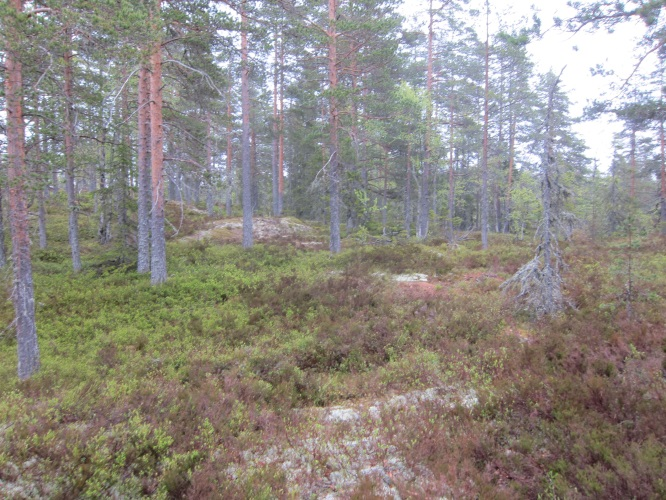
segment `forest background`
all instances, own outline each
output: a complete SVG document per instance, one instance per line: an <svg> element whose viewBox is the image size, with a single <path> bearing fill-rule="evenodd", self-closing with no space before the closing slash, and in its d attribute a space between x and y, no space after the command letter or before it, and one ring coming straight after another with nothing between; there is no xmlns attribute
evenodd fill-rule
<svg viewBox="0 0 666 500"><path fill-rule="evenodd" d="M373 0L313 2L106 0L8 1L1 6L4 90L1 256L7 300L3 307L0 487L13 496L186 495L276 496L333 490L362 493L384 483L406 494L601 495L664 494L664 331L664 235L666 231L666 160L664 130L664 1L574 3L572 17L555 21L554 30L621 29L624 22L642 29L631 73L586 107L584 118L610 117L619 125L607 167L589 156L569 110L564 67L541 74L528 50L541 39L546 21L530 15L509 24L489 1L471 8L465 2L429 0L418 4L420 24L405 21L402 2ZM363 405L388 393L414 396L427 424L382 401L381 422L364 420ZM341 431L327 419L330 407L348 401L361 424ZM316 467L295 466L290 453L311 455ZM322 418L329 441L307 441ZM347 467L316 457L327 454L353 457ZM608 67L594 66L594 74L612 76ZM365 432L371 450L357 452Z"/></svg>

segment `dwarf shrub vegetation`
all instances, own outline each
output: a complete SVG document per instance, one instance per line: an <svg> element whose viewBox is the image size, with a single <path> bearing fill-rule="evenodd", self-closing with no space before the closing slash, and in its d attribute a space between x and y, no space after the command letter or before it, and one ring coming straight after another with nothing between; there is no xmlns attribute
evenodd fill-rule
<svg viewBox="0 0 666 500"><path fill-rule="evenodd" d="M474 238L453 249L440 242L367 246L356 243L332 259L327 251L304 250L288 244L260 244L247 251L234 244L174 239L168 245L169 279L163 286L150 287L149 276L138 274L125 249L97 247L93 231L83 232L84 271L71 274L66 241L66 210L50 207L50 249L34 252L35 286L42 369L33 379L19 384L15 376L16 346L10 328L0 336L0 480L17 488L24 496L73 498L125 497L194 498L217 495L233 498L284 498L288 480L283 469L273 463L243 471L236 482L228 471L244 467L243 452L265 443L281 447L305 425L298 410L382 397L413 390L459 384L475 388L481 402L471 410L427 405L416 415L399 413L379 424L408 465L424 465L434 474L427 494L531 498L622 497L660 498L666 495L666 393L665 268L661 242L646 239L635 252L637 293L632 319L625 316L622 300L623 277L612 264L622 247L575 242L565 249L571 268L566 277L567 295L577 308L533 324L519 314L497 287L531 256L531 245L497 235L486 253ZM430 275L426 288L397 285L389 275L418 272ZM10 273L2 271L5 299L0 305L2 323L11 324ZM421 494L408 485L396 485L403 494ZM185 219L190 234L200 221ZM359 484L359 495L371 487Z"/></svg>

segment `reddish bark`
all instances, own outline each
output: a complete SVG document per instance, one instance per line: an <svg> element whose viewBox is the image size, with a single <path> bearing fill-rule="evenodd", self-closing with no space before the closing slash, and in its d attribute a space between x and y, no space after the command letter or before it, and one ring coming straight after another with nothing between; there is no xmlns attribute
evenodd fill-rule
<svg viewBox="0 0 666 500"><path fill-rule="evenodd" d="M10 222L15 283L12 298L15 310L18 359L18 377L22 380L27 379L39 369L40 359L35 320L34 295L31 261L27 203L25 187L27 174L25 166L25 128L22 110L23 83L22 78L22 65L15 51L21 40L17 29L10 25L6 27L7 43L5 55L5 94L7 125L7 145ZM19 14L24 6L22 0L10 0L11 7Z"/></svg>
<svg viewBox="0 0 666 500"><path fill-rule="evenodd" d="M330 252L339 253L341 249L340 236L340 204L339 181L338 134L339 122L336 93L338 82L337 54L336 9L336 0L329 0L328 18L329 22L328 35L328 65L330 98L329 103L329 119L330 125L329 148L330 158L328 162L330 185Z"/></svg>

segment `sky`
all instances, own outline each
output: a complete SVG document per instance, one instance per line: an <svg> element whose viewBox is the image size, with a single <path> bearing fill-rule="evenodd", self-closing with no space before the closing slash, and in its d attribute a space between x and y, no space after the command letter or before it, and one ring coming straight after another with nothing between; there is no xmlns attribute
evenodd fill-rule
<svg viewBox="0 0 666 500"><path fill-rule="evenodd" d="M637 47L637 43L644 30L640 22L621 24L610 34L603 30L593 32L581 31L575 34L566 32L553 26L554 17L565 19L572 17L576 11L566 5L567 0L490 0L491 15L490 22L491 35L498 28L500 18L505 26L524 17L530 19L535 12L541 20L542 38L529 44L529 51L538 71L542 73L551 70L558 73L566 66L562 76L562 90L567 93L572 103L570 111L573 117L580 116L586 105L596 99L616 97L617 91L610 91L610 84L620 85L632 72L641 52ZM574 129L585 141L588 147L587 156L597 160L600 171L606 171L610 165L613 153L612 142L614 133L622 131L622 124L609 117L576 124ZM426 11L427 0L404 0L403 14ZM601 65L606 69L614 71L614 75L606 77L592 75L591 68ZM470 6L485 12L485 0L470 0ZM485 37L485 16L477 20L479 32ZM641 70L648 71L656 62L648 58L641 66ZM434 0L435 6L440 0Z"/></svg>

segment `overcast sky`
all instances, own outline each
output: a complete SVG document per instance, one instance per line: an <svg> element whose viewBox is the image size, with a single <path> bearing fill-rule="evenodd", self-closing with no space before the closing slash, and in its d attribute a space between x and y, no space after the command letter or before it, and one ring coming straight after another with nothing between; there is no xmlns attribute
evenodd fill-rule
<svg viewBox="0 0 666 500"><path fill-rule="evenodd" d="M553 18L557 16L563 19L571 17L576 11L566 6L566 0L535 1L531 0L490 0L491 16L491 34L497 30L500 17L505 26L510 25L524 17L529 20L536 11L541 20L542 38L531 43L528 48L539 72L546 72L551 69L557 73L566 65L562 78L563 90L567 92L573 104L571 111L574 116L580 115L586 105L593 100L604 97L611 98L616 95L610 90L611 81L618 85L630 75L641 52L635 47L644 30L640 23L626 23L617 27L614 33L609 34L602 30L592 33L588 32L568 33L553 27ZM621 130L621 125L608 119L601 119L596 121L577 124L575 130L582 136L589 148L588 157L599 159L599 168L606 171L612 157L612 134ZM424 12L427 7L427 0L405 0L403 15ZM590 69L600 64L616 73L611 77L592 76ZM485 0L470 0L470 6L485 12ZM645 72L654 67L655 61L649 58L641 67ZM478 19L479 31L485 37L485 16ZM434 5L439 4L439 0L434 0Z"/></svg>

